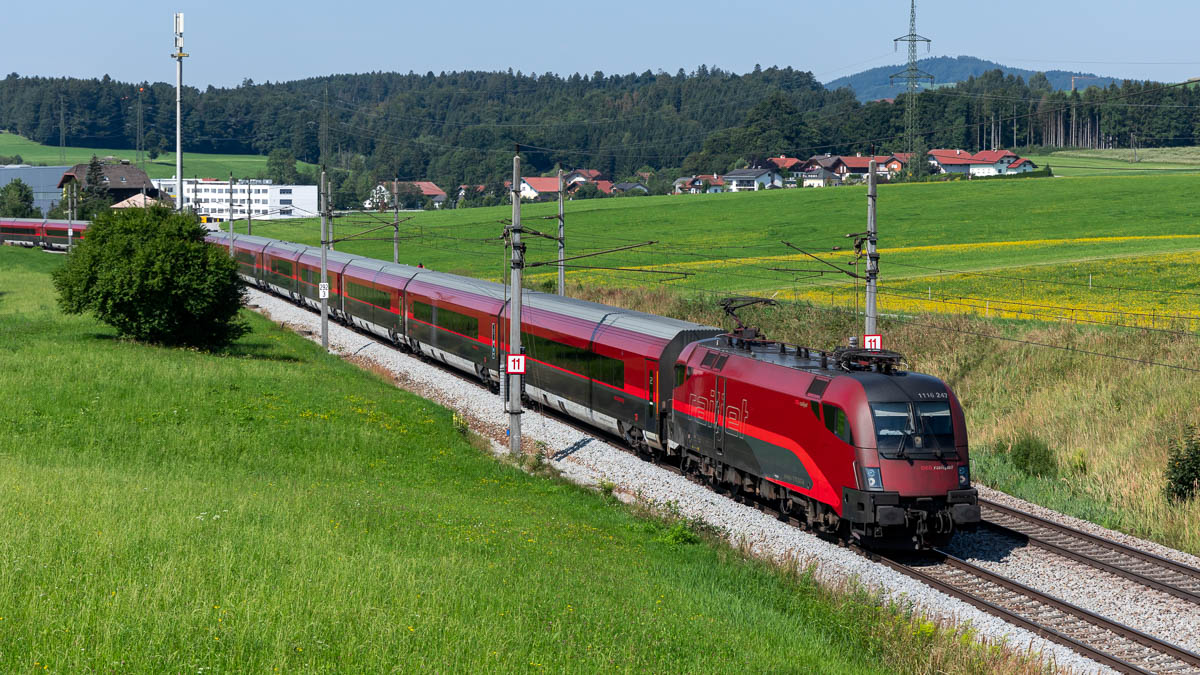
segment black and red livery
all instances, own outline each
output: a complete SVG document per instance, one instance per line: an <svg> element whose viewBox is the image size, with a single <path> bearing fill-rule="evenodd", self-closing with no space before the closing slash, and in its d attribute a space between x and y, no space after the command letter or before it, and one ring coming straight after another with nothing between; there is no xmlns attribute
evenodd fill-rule
<svg viewBox="0 0 1200 675"><path fill-rule="evenodd" d="M878 547L924 548L945 543L956 530L973 529L980 520L975 490L970 487L968 445L963 411L952 391L936 377L900 370L898 354L843 349L825 353L689 322L560 296L526 291L522 312L522 350L528 359L524 393L529 400L621 436L637 451L678 464L718 488L769 500L815 529ZM496 389L507 350L509 305L501 284L330 251L326 262L333 318L374 333L398 345L471 374ZM310 306L319 307L320 249L302 245L239 234L233 244L244 280ZM209 242L228 248L228 234L209 233Z"/></svg>

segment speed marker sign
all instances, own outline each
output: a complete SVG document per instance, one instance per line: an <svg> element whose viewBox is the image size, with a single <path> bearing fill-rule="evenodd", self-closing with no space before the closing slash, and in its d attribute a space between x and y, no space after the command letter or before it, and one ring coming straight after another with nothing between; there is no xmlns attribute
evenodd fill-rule
<svg viewBox="0 0 1200 675"><path fill-rule="evenodd" d="M510 374L525 374L526 370L525 355L512 354L507 356L507 372Z"/></svg>

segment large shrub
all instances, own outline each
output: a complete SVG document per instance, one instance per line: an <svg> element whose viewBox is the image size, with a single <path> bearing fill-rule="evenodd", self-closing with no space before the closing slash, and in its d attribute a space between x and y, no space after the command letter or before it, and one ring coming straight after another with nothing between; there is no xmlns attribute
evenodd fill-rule
<svg viewBox="0 0 1200 675"><path fill-rule="evenodd" d="M1028 476L1053 477L1057 475L1058 466L1054 454L1045 442L1031 432L1023 431L1007 441L1008 451L1013 465L1020 471Z"/></svg>
<svg viewBox="0 0 1200 675"><path fill-rule="evenodd" d="M68 313L90 313L116 329L121 336L158 344L214 348L221 348L244 334L249 328L236 318L243 299L236 263L225 250L203 242L205 231L194 217L175 213L164 207L100 212L63 266L53 274L61 308Z"/></svg>
<svg viewBox="0 0 1200 675"><path fill-rule="evenodd" d="M1166 482L1165 490L1168 496L1177 500L1185 500L1193 498L1200 489L1200 435L1195 427L1189 426L1182 438L1172 441L1168 447L1168 456L1165 474Z"/></svg>

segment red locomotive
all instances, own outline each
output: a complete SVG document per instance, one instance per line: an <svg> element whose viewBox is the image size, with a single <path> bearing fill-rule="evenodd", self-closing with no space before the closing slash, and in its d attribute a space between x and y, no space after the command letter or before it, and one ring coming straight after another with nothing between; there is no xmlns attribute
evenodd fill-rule
<svg viewBox="0 0 1200 675"><path fill-rule="evenodd" d="M957 530L974 528L981 519L975 490L970 487L968 446L963 410L947 385L934 377L900 370L899 354L842 348L828 354L763 339L747 328L730 334L718 328L549 294L526 292L522 316L522 348L528 359L524 393L530 401L621 436L633 449L661 461L670 461L719 490L750 494L770 501L816 530L875 547L925 548L942 544ZM495 389L508 347L508 304L503 285L331 251L327 263L331 313L336 319L374 333L412 351L474 375ZM310 306L318 306L319 248L239 234L233 245L245 281ZM228 247L227 233L209 234L210 243Z"/></svg>

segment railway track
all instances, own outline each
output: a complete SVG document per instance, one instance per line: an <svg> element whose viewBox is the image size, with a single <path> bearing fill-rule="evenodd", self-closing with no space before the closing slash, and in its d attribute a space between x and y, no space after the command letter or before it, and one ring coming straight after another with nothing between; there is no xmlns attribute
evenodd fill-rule
<svg viewBox="0 0 1200 675"><path fill-rule="evenodd" d="M915 562L867 553L872 558L897 571L1005 620L1067 647L1098 662L1124 673L1200 673L1200 655L1194 653L991 572L941 551Z"/></svg>
<svg viewBox="0 0 1200 675"><path fill-rule="evenodd" d="M1200 673L1200 655L1025 586L938 550L917 562L907 562L856 548L860 554L1008 622L1021 627L1119 671L1129 673ZM1054 552L1200 604L1200 571L1060 524L1014 510L981 498L986 525ZM540 411L580 431L637 455L617 436L588 426L550 409ZM798 518L782 516L773 506L748 495L725 495L805 530ZM452 376L478 384L478 380L435 361L430 361ZM655 463L662 468L703 484L697 477L685 474L678 467L663 463ZM376 336L353 329L365 337L386 344Z"/></svg>
<svg viewBox="0 0 1200 675"><path fill-rule="evenodd" d="M1200 570L1156 555L988 500L980 497L983 519L987 526L1028 541L1032 545L1149 587L1193 603L1200 604Z"/></svg>

